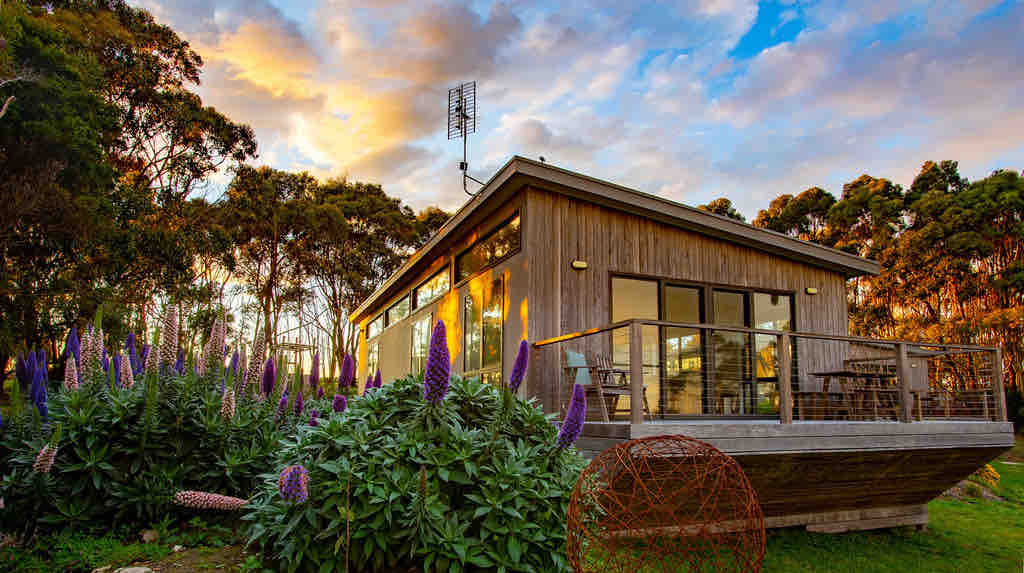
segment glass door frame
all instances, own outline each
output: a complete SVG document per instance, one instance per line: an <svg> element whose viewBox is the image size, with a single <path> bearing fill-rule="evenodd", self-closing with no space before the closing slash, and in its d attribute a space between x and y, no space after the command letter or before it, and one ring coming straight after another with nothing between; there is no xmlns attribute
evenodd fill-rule
<svg viewBox="0 0 1024 573"><path fill-rule="evenodd" d="M770 288L761 288L675 279L661 276L624 272L608 272L608 315L610 323L613 315L612 302L612 287L614 278L654 281L658 282L658 316L664 321L665 314L666 286L697 288L701 290L701 312L704 323L713 326L715 322L713 294L715 290L744 294L744 321L748 326L754 320L753 293L776 294L790 299L790 331L797 330L798 313L796 291ZM755 335L748 334L748 354L745 367L749 375L744 382L751 385L749 409L755 413L747 414L664 414L664 401L665 389L661 381L665 379L665 340L664 327L659 327L658 353L659 403L656 409L652 408L652 416L661 419L677 420L698 419L763 419L772 420L779 419L779 414L757 414L757 384L761 382L778 382L778 375L772 378L760 378L756 376ZM707 331L701 330L702 379L705 390L714 383L710 364L714 357L714 350L708 342ZM708 391L702 392L702 410L707 411ZM793 362L795 369L798 355L794 339Z"/></svg>

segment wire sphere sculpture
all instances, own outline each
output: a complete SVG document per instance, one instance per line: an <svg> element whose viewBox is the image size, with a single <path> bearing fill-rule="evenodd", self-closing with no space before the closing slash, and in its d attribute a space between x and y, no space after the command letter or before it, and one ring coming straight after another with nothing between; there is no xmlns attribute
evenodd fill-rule
<svg viewBox="0 0 1024 573"><path fill-rule="evenodd" d="M765 550L765 531L763 515L756 493L739 464L730 456L702 441L678 435L668 435L631 440L605 451L595 458L583 472L572 493L567 514L567 555L575 573L617 572L630 573L760 571Z"/></svg>

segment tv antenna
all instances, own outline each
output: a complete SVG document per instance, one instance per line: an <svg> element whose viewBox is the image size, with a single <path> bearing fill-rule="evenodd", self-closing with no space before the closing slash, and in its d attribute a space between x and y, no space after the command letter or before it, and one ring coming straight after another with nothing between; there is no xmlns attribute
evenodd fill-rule
<svg viewBox="0 0 1024 573"><path fill-rule="evenodd" d="M458 166L463 175L463 189L469 196L476 196L467 190L467 180L471 180L479 185L484 183L468 175L467 149L468 145L468 134L475 133L477 124L476 85L473 81L464 83L456 87L449 89L448 102L448 140L459 138L463 139L463 159Z"/></svg>

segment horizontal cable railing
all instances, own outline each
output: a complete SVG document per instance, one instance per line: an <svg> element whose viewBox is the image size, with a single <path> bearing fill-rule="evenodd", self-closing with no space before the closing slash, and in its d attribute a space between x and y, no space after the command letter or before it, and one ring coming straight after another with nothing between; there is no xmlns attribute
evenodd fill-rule
<svg viewBox="0 0 1024 573"><path fill-rule="evenodd" d="M535 342L535 347L545 368L557 368L559 375L554 400L560 415L565 413L574 383L584 385L588 401L587 421L644 423L650 421L725 418L766 419L789 423L796 421L849 421L1006 420L999 349L981 346L884 340L847 336L641 319L631 319Z"/></svg>

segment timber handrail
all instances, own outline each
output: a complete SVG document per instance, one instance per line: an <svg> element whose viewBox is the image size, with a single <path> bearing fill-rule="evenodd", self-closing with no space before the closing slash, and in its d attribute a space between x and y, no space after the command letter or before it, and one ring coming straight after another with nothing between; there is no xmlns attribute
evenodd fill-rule
<svg viewBox="0 0 1024 573"><path fill-rule="evenodd" d="M778 347L780 406L779 411L781 423L788 424L793 422L793 392L792 388L793 340L798 339L807 339L891 346L896 355L899 384L899 409L897 417L902 422L913 422L913 408L909 357L911 348L941 348L948 354L976 352L990 353L993 359L991 388L994 394L995 417L996 421L1007 421L1005 394L1002 381L1002 362L1001 349L997 347L937 342L907 341L799 331L785 331L713 324L677 322L648 319L634 318L615 322L602 326L569 333L535 342L532 347L539 349L555 344L569 341L621 328L629 328L630 352L630 370L629 375L631 387L630 418L632 424L644 423L644 417L641 404L643 395L642 326L653 326L708 331L730 332L774 337Z"/></svg>
<svg viewBox="0 0 1024 573"><path fill-rule="evenodd" d="M535 342L532 346L539 348L553 344L587 336L610 330L627 327L635 323L643 325L696 329L778 336L785 333L793 337L845 342L899 344L917 347L929 347L933 346L961 350L995 352L998 347L927 341L911 341L895 339L881 339L844 335L797 331L784 331L700 323L686 323L647 319L627 319L603 326L569 333Z"/></svg>

